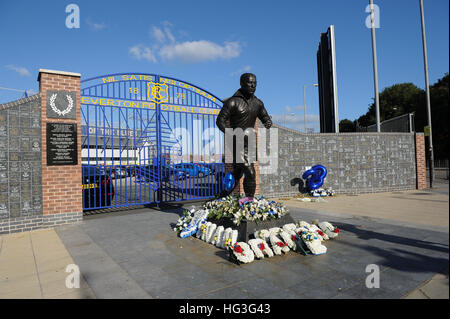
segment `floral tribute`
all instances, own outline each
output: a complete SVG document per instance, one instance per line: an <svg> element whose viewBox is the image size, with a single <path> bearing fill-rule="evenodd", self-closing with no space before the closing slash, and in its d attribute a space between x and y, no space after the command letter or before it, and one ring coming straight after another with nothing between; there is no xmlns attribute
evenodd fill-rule
<svg viewBox="0 0 450 319"><path fill-rule="evenodd" d="M235 225L240 225L242 220L252 221L256 222L279 218L280 218L286 215L288 211L286 207L281 203L273 201L268 201L262 196L256 198L251 202L245 202L241 205L239 205L239 197L229 195L229 196L219 199L207 202L202 208L209 211L208 219L211 220L223 218L223 217L232 219Z"/></svg>
<svg viewBox="0 0 450 319"><path fill-rule="evenodd" d="M262 259L266 256L270 258L274 256L274 254L272 250L269 246L266 241L260 238L256 238L254 239L250 239L248 243L250 246L258 259Z"/></svg>
<svg viewBox="0 0 450 319"><path fill-rule="evenodd" d="M232 252L238 261L242 263L249 263L253 261L254 261L254 253L248 244L244 242L238 242L234 244L232 248Z"/></svg>
<svg viewBox="0 0 450 319"><path fill-rule="evenodd" d="M339 228L335 227L328 222L322 222L318 224L319 228L330 238L334 238L338 236L339 232Z"/></svg>
<svg viewBox="0 0 450 319"><path fill-rule="evenodd" d="M274 233L271 233L269 237L272 248L275 255L282 255L282 253L286 253L290 251L290 249L286 243L278 236Z"/></svg>
<svg viewBox="0 0 450 319"><path fill-rule="evenodd" d="M224 217L232 219L234 225L239 225L243 219L256 222L271 219L280 218L287 213L287 209L281 204L260 197L252 202L245 202L239 206L238 197L230 196L208 202L199 210L192 209L183 211L173 230L179 233L182 238L188 237L194 234L197 238L217 247L228 251L231 260L239 264L252 262L256 259L270 258L276 255L282 255L292 251L305 253L305 249L309 250L313 255L319 255L327 252L327 248L323 245L324 241L336 238L341 231L328 222L313 221L311 224L304 221L299 221L268 229L261 229L254 232L253 238L247 242L237 242L238 231L230 227L218 226L214 221Z"/></svg>
<svg viewBox="0 0 450 319"><path fill-rule="evenodd" d="M175 227L174 226L173 230L178 232L179 233L186 228L191 221L194 216L195 210L187 210L187 209L182 212L182 215L178 220Z"/></svg>

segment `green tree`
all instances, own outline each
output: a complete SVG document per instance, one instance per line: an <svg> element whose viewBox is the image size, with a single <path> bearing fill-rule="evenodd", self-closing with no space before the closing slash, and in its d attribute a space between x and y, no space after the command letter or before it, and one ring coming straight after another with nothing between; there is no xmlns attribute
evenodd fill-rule
<svg viewBox="0 0 450 319"><path fill-rule="evenodd" d="M434 153L434 157L437 159L448 159L449 141L449 89L449 75L448 73L443 77L430 87L430 99L432 123L432 133Z"/></svg>
<svg viewBox="0 0 450 319"><path fill-rule="evenodd" d="M428 125L426 101L426 92L411 83L402 83L393 85L384 89L380 94L380 120L381 122L400 115L415 112L415 132L424 132L424 127ZM434 154L435 159L448 159L448 146L449 132L448 128L449 108L449 74L447 73L430 87L430 96L432 123L432 127ZM375 106L373 102L369 107L367 113L359 117L356 121L360 126L365 127L376 123ZM428 139L425 140L427 144L426 148L428 151Z"/></svg>
<svg viewBox="0 0 450 319"><path fill-rule="evenodd" d="M348 119L344 119L339 122L339 132L345 133L348 132L354 132L356 131L355 127L355 123L352 121Z"/></svg>
<svg viewBox="0 0 450 319"><path fill-rule="evenodd" d="M386 88L379 94L380 106L380 122L387 120L391 118L416 111L419 107L420 103L420 98L424 91L416 86L412 83L403 83L401 84L396 84ZM375 103L372 103L369 107L369 111L358 119L359 126L368 126L376 123Z"/></svg>

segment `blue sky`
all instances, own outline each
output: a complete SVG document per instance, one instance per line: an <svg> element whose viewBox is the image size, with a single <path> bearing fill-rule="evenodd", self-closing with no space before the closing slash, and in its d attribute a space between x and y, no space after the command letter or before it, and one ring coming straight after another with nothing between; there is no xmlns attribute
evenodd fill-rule
<svg viewBox="0 0 450 319"><path fill-rule="evenodd" d="M37 75L40 68L61 70L81 73L84 79L105 74L124 72L153 73L172 77L192 83L222 98L230 97L239 86L239 75L247 71L257 74L258 84L256 95L264 102L269 113L281 124L303 130L303 86L307 84L306 93L308 126L319 130L317 89L311 85L317 82L317 70L316 55L320 33L325 32L331 23L335 26L338 82L339 119L355 119L366 112L373 99L373 85L371 35L365 23L368 14L364 11L369 1L349 0L293 1L214 1L210 0L178 1L10 1L0 0L0 87L38 91ZM380 28L376 30L380 90L395 83L410 82L424 89L424 78L419 0L374 0L380 9ZM432 84L449 70L449 0L424 0L430 79ZM80 29L68 29L65 24L67 14L64 9L72 2L80 7ZM22 93L0 89L0 103L18 99Z"/></svg>

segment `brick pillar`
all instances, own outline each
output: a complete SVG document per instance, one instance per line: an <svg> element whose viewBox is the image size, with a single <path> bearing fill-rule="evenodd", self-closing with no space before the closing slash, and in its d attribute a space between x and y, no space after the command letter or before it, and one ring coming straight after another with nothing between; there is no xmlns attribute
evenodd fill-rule
<svg viewBox="0 0 450 319"><path fill-rule="evenodd" d="M424 133L415 133L416 159L416 185L417 189L427 189L426 172L426 162L425 155L426 157L425 144L425 140Z"/></svg>
<svg viewBox="0 0 450 319"><path fill-rule="evenodd" d="M259 163L257 160L254 164L256 179L256 183L255 196L260 194L260 176ZM238 184L233 191L232 194L238 195L240 194L244 194L244 189L243 185L244 177L243 175L241 179L240 179ZM233 165L228 163L225 163L225 171L226 173L234 171L233 170ZM258 127L258 121L256 121L254 128L256 131L256 145L258 142L258 133L257 135ZM257 152L258 154L258 150L257 148Z"/></svg>
<svg viewBox="0 0 450 319"><path fill-rule="evenodd" d="M42 123L42 198L43 214L49 217L55 216L50 220L58 220L57 225L82 219L82 188L81 155L81 123L80 119L81 115L80 104L80 74L68 72L41 69L39 72L38 82L39 80L42 109L41 117ZM77 164L69 163L71 164L49 165L47 158L47 150L50 150L50 145L47 145L47 123L52 123L58 127L71 129L75 123L76 125L77 147L76 152ZM69 157L75 160L75 155ZM57 124L71 124L66 126Z"/></svg>

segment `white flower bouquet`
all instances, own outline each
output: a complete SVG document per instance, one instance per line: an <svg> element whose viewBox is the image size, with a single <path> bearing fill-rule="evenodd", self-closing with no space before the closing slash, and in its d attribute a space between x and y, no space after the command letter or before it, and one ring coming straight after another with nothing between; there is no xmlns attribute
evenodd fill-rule
<svg viewBox="0 0 450 319"><path fill-rule="evenodd" d="M327 248L323 245L322 245L320 240L315 233L308 231L303 231L301 234L301 238L313 255L318 255L323 254L327 252Z"/></svg>
<svg viewBox="0 0 450 319"><path fill-rule="evenodd" d="M320 228L313 224L309 227L309 231L310 231L316 234L318 237L320 241L327 240L329 239L329 236L320 229Z"/></svg>
<svg viewBox="0 0 450 319"><path fill-rule="evenodd" d="M293 223L289 223L284 225L283 225L282 229L287 232L290 233L288 232L294 231L295 233L295 229L298 227Z"/></svg>
<svg viewBox="0 0 450 319"><path fill-rule="evenodd" d="M207 228L206 232L206 236L205 241L209 243L212 243L213 239L214 241L214 236L217 226L215 223L210 223Z"/></svg>
<svg viewBox="0 0 450 319"><path fill-rule="evenodd" d="M283 242L278 236L273 233L271 233L270 236L270 241L273 251L275 255L281 255L282 253L286 253L290 250L286 243Z"/></svg>
<svg viewBox="0 0 450 319"><path fill-rule="evenodd" d="M240 199L230 195L229 196L207 202L203 205L203 209L207 209L209 211L208 218L209 220L215 219L219 219L223 217L228 218L232 218L234 213L239 209L239 205L238 200Z"/></svg>
<svg viewBox="0 0 450 319"><path fill-rule="evenodd" d="M266 229L262 229L254 232L254 235L255 239L261 239L265 241L269 241L270 231Z"/></svg>
<svg viewBox="0 0 450 319"><path fill-rule="evenodd" d="M234 224L239 225L242 220L253 221L258 222L273 219L280 218L287 214L288 210L283 204L273 201L268 201L262 196L256 198L251 202L246 202L239 206L239 197L229 195L229 196L219 199L207 202L203 207L204 209L208 209L209 211L208 219L212 220L215 219L219 219L223 217L232 219Z"/></svg>
<svg viewBox="0 0 450 319"><path fill-rule="evenodd" d="M232 247L232 251L237 260L242 263L249 263L253 261L254 261L254 253L248 244L244 242L236 242Z"/></svg>
<svg viewBox="0 0 450 319"><path fill-rule="evenodd" d="M223 244L223 248L228 249L229 247L233 247L236 242L237 242L238 232L237 230L233 230L232 228L228 227L229 228L225 229L223 237L224 239Z"/></svg>
<svg viewBox="0 0 450 319"><path fill-rule="evenodd" d="M198 229L196 235L197 238L202 239L202 236L205 236L207 228L207 222L208 221L204 220L203 221L202 220L198 226Z"/></svg>
<svg viewBox="0 0 450 319"><path fill-rule="evenodd" d="M297 247L296 242L296 236L295 232L287 231L282 230L280 233L280 236L283 240L288 246L291 250L295 251Z"/></svg>
<svg viewBox="0 0 450 319"><path fill-rule="evenodd" d="M176 226L172 229L175 231L179 233L189 224L194 216L195 210L189 210L185 209L182 213L182 215L177 221Z"/></svg>
<svg viewBox="0 0 450 319"><path fill-rule="evenodd" d="M268 257L272 257L275 255L269 246L266 241L260 238L256 238L254 239L250 239L248 242L254 253L257 258L262 259L266 256Z"/></svg>
<svg viewBox="0 0 450 319"><path fill-rule="evenodd" d="M217 227L212 240L211 243L211 244L216 246L217 247L221 247L222 244L223 246L223 242L224 228L223 226L219 226Z"/></svg>
<svg viewBox="0 0 450 319"><path fill-rule="evenodd" d="M204 241L207 241L207 236L209 235L208 233L208 229L212 228L211 227L212 222L211 224L211 222L207 221L205 226L202 230L202 233L200 239Z"/></svg>
<svg viewBox="0 0 450 319"><path fill-rule="evenodd" d="M334 238L338 236L340 230L339 229L339 228L333 226L331 223L327 222L322 222L318 224L319 228L330 238Z"/></svg>

